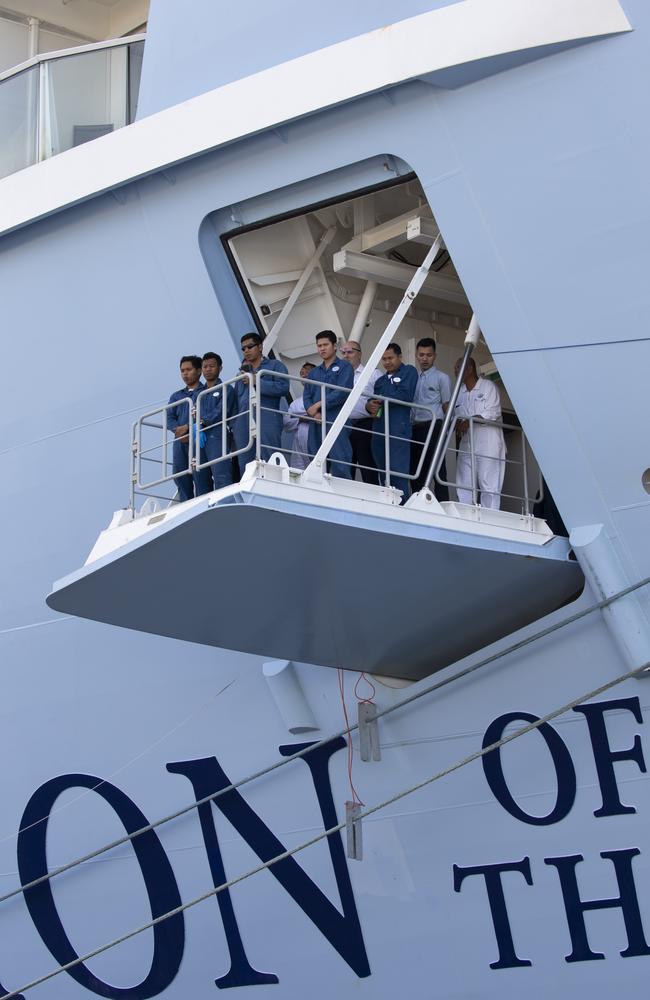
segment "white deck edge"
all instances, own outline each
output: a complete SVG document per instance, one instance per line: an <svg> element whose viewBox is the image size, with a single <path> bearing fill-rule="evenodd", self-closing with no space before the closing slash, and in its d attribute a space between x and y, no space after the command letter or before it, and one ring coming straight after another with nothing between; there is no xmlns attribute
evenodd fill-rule
<svg viewBox="0 0 650 1000"><path fill-rule="evenodd" d="M7 233L100 194L225 145L328 108L445 69L509 53L633 30L618 0L461 0L461 2L406 19L308 54L228 84L11 175L0 181L0 234Z"/></svg>
<svg viewBox="0 0 650 1000"><path fill-rule="evenodd" d="M329 476L319 485L303 483L293 470L286 468L277 470L265 469L265 475L259 476L255 463L250 463L241 481L200 497L104 529L98 537L84 564L87 568L100 559L114 554L134 541L157 535L186 520L188 513L199 514L237 495L303 504L308 507L388 521L396 525L438 529L465 536L469 540L480 537L491 542L521 543L540 549L554 538L545 522L533 517L526 518L506 511L460 505L451 501L443 507L434 500L430 509L398 505L390 497L395 491L354 481L338 480Z"/></svg>

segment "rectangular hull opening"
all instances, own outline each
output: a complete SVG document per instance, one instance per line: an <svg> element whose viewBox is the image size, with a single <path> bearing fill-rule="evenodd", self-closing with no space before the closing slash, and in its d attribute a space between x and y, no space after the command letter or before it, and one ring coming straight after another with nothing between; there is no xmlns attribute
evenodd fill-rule
<svg viewBox="0 0 650 1000"><path fill-rule="evenodd" d="M266 354L271 350L296 377L305 363L319 364L314 335L322 329L332 329L341 343L349 338L361 344L362 360L369 356L399 303L410 280L440 231L417 177L402 183L347 199L224 237L228 253L258 328L266 340ZM451 257L443 243L424 286L397 333L404 363L416 365L416 346L422 338L433 338L436 344L436 366L454 380L454 364L463 351L463 341L472 310ZM524 494L531 498L527 511L548 519L554 534L566 533L545 487L533 452L520 431L520 422L487 344L483 338L474 353L478 373L497 386L502 409L507 460L500 504L501 510L521 514ZM449 500L457 500L457 453L452 440L446 459ZM283 440L287 456L291 454L291 439ZM294 383L295 392L300 393L300 383Z"/></svg>

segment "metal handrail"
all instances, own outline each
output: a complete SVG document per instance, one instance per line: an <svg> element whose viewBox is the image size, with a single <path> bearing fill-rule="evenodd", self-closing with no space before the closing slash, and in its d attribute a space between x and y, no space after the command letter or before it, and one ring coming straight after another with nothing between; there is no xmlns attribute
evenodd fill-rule
<svg viewBox="0 0 650 1000"><path fill-rule="evenodd" d="M295 451L294 447L273 446L264 442L264 414L269 413L276 419L282 416L283 410L263 404L261 390L263 375L286 381L288 397L290 383L296 382L303 386L314 380L262 368L255 373L241 373L218 384L222 395L222 415L220 420L207 425L201 416L202 400L216 389L204 387L193 402L189 397L159 406L142 414L134 423L132 433L131 506L135 510L135 495L142 493L149 495L155 487L231 459L249 451L255 445L256 458L262 463L262 447L271 448L290 457ZM376 428L358 428L362 433L383 438L384 465L378 467L360 466L379 473L389 484L392 476L412 482L421 475L436 423L434 408L421 403L403 401L372 393L365 399L378 399L385 408ZM499 492L502 498L522 501L522 511L529 516L532 505L542 494L541 470L539 474L539 485L534 498L530 494L527 439L521 426L503 421L487 421L479 417L468 417L469 452L472 478L472 502L477 505L476 461L483 455L476 449L475 426L490 426L521 435L522 459L503 457L504 466L521 466L523 482L523 494ZM418 441L419 459L415 471L392 468L391 448L396 442L414 444L414 437L390 432L391 407L405 407L411 411L426 409L431 415L425 441ZM186 405L188 409L188 466L175 472L169 469L169 443L168 414L170 409ZM326 431L336 417L327 415L328 391L349 395L353 389L320 383L321 419L304 415L300 419L319 425L322 431ZM221 454L218 458L202 461L201 432L221 428ZM242 420L248 417L247 441L239 448L229 448L229 428L234 419ZM244 382L248 384L249 399L248 406L239 412L232 409L230 398L232 387ZM160 443L144 447L143 432L144 428L160 432ZM143 463L159 464L161 474L156 478L144 480ZM460 489L459 480L441 479L438 469L435 479L442 485ZM451 415L448 424L448 438L452 439L459 416ZM341 464L355 469L356 463L336 459ZM349 420L345 427L348 433L355 425ZM449 447L450 451L460 454L461 447ZM338 414L340 405L334 408Z"/></svg>
<svg viewBox="0 0 650 1000"><path fill-rule="evenodd" d="M431 481L437 478L451 438L451 425L454 415L456 404L463 384L465 372L470 359L479 341L481 333L476 315L472 314L464 342L464 350L449 403L445 412L441 429L426 479L426 486L430 488Z"/></svg>
<svg viewBox="0 0 650 1000"><path fill-rule="evenodd" d="M167 415L170 409L184 406L188 407L188 424L191 428L193 407L190 397L162 405L141 415L132 425L132 444L131 493L133 506L134 494L154 487L174 479L174 474L167 474L168 460L167 450L168 440L168 430ZM142 458L149 452L158 448L162 448L162 458L158 460L148 458L149 461L157 461L163 467L163 475L158 479L142 483ZM142 427L162 429L161 445L146 449L142 448ZM176 475L191 473L191 468L193 445L191 434L188 430L188 468L181 473L177 471ZM162 413L163 417L162 424L152 423L148 419Z"/></svg>
<svg viewBox="0 0 650 1000"><path fill-rule="evenodd" d="M503 421L489 421L478 416L462 417L453 414L450 421L449 432L450 441L459 419L468 420L469 447L472 482L471 488L473 504L478 505L478 492L476 472L476 459L482 457L493 458L493 455L485 455L477 451L474 444L474 427L496 427L502 430L518 432L521 436L522 454L522 461L505 456L502 460L505 466L518 466L522 467L523 487L523 494L514 494L506 493L501 490L498 495L502 498L522 501L522 514L531 515L531 506L539 500L543 494L543 490L541 470L538 470L538 487L534 497L530 496L527 454L528 442L523 428L519 425L507 423ZM444 480L440 476L438 467L435 478L438 483L447 487L451 486L457 490L460 485L459 480ZM461 451L460 447L454 448L448 445L448 450L458 455Z"/></svg>
<svg viewBox="0 0 650 1000"><path fill-rule="evenodd" d="M161 405L142 414L132 425L132 450L130 505L135 510L135 495L151 495L149 491L165 483L170 483L181 476L195 472L232 458L249 449L253 444L254 425L251 406L239 414L226 414L223 434L227 443L228 422L236 416L243 417L249 412L249 436L244 448L225 450L220 458L201 462L200 433L213 425L203 426L200 414L202 398L214 390L206 387L197 396L194 403L189 397ZM169 433L167 415L170 409L179 407L188 406L188 464L180 470L169 472ZM142 447L142 428L161 430L160 443L147 447ZM162 475L154 479L143 481L142 468L143 461L161 465ZM252 375L243 373L221 383L227 395L230 385L247 380L250 388L254 385ZM154 452L161 452L161 458L151 457ZM162 422L153 419L162 414Z"/></svg>
<svg viewBox="0 0 650 1000"><path fill-rule="evenodd" d="M423 403L408 402L391 398L371 392L366 398L380 400L384 405L383 430L359 429L364 433L384 438L385 465L380 469L362 466L370 471L378 471L386 475L388 482L391 475L401 479L414 480L420 475L434 428L436 418L434 409ZM421 448L420 457L415 472L397 470L390 467L390 440L413 443L413 438L390 433L390 406L399 406L407 408L412 412L417 409L430 411L431 418L425 440L417 443ZM348 395L352 392L352 388L335 386L320 382L320 387L322 420L306 415L300 418L310 423L316 423L322 427L330 426L334 418L327 419L327 390ZM264 372L288 382L297 382L303 385L309 383L313 384L313 380L275 371L261 369L255 374L258 379ZM256 404L261 413L268 412L278 414L279 410L262 405L258 386L257 390L260 402ZM260 434L257 439L257 457L259 461L263 444ZM356 463L345 462L337 458L336 463L356 468ZM276 451L292 454L293 449L277 447ZM349 420L346 426L348 430L353 429L353 423ZM342 408L337 406L337 412Z"/></svg>
<svg viewBox="0 0 650 1000"><path fill-rule="evenodd" d="M135 509L135 495L150 495L149 491L165 483L171 483L180 476L208 468L220 462L227 461L249 451L255 441L257 459L261 461L261 449L265 446L263 432L264 414L268 412L277 418L283 411L262 404L261 381L265 374L286 381L288 391L290 382L305 384L311 380L262 368L255 373L241 373L218 384L223 394L221 420L213 425L206 425L201 416L202 400L215 389L205 388L198 394L194 403L188 398L165 404L144 413L132 425L131 507ZM382 430L362 429L364 433L381 436L383 440L385 463L378 471L390 481L391 475L412 481L420 474L435 421L435 414L430 407L374 394L367 397L380 400L384 407ZM391 442L412 442L412 438L390 432L390 419L391 407L404 407L412 411L417 408L430 410L432 419L426 439L422 444L420 458L415 472L391 468ZM188 465L175 472L169 469L169 435L167 418L168 410L185 405L188 409ZM221 454L219 458L202 461L201 432L221 426ZM228 448L228 427L234 419L244 419L248 416L248 433L246 442L239 448ZM230 387L242 382L248 382L249 406L240 412L232 412L228 400ZM322 427L332 423L327 417L328 385L323 383L320 388L323 420L305 416L306 421L317 423ZM161 432L159 443L145 447L143 443L144 428ZM157 464L160 468L160 475L146 480L143 473L143 463ZM348 394L353 390L337 386L335 391ZM279 447L274 450L290 454L293 449ZM353 463L341 462L353 468Z"/></svg>
<svg viewBox="0 0 650 1000"><path fill-rule="evenodd" d="M222 401L222 419L215 424L205 424L201 417L201 402L204 397L214 392L214 387L207 387L199 393L196 399L194 432L195 440L194 454L200 459L201 455L200 440L201 433L220 425L222 429L222 454L219 458L204 462L195 461L194 470L201 470L237 456L247 451L251 448L255 434L254 405L255 382L252 373L241 373L229 379L220 382L219 386L223 393L226 406L225 420L223 414L224 410ZM242 448L228 450L226 446L228 438L228 426L233 419L242 417L248 414L248 438L246 443ZM249 405L247 409L237 413L228 413L228 399L230 387L241 382L248 382L249 394Z"/></svg>

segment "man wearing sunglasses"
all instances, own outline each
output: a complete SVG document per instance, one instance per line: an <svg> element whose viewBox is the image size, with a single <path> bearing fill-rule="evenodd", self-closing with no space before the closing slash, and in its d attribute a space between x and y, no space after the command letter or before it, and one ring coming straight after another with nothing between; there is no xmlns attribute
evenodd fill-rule
<svg viewBox="0 0 650 1000"><path fill-rule="evenodd" d="M260 458L267 462L271 454L281 448L283 421L280 405L282 398L289 396L289 380L273 376L273 372L287 374L288 370L282 362L264 356L261 336L255 331L241 337L241 346L243 358L239 373L247 373L255 375L258 371L263 370L260 380L257 403L253 408L253 416L261 442ZM243 379L234 385L235 393L234 418L231 425L236 449L245 448L249 438L250 401L249 396L249 379ZM254 439L250 446L238 456L240 475L243 475L246 464L256 459L256 444Z"/></svg>

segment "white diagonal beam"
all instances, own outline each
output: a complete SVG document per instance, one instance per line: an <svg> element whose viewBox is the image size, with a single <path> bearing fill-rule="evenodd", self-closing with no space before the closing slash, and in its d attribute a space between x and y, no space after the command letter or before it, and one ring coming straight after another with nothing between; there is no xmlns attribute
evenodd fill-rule
<svg viewBox="0 0 650 1000"><path fill-rule="evenodd" d="M387 346L392 342L400 325L424 284L432 264L442 244L442 237L439 236L427 253L423 264L416 270L400 303L366 363L362 374L353 388L332 424L316 454L302 476L304 481L321 481L328 455L335 441L365 390Z"/></svg>
<svg viewBox="0 0 650 1000"><path fill-rule="evenodd" d="M281 331L306 284L326 248L332 240L336 232L336 227L330 227L322 236L314 253L308 262L271 330L264 342L264 350L267 355L275 344Z"/></svg>

